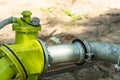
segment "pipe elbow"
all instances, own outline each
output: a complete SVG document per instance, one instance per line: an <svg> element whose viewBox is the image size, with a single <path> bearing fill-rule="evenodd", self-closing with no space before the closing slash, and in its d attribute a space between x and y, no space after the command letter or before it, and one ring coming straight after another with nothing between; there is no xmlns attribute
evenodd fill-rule
<svg viewBox="0 0 120 80"><path fill-rule="evenodd" d="M0 22L0 29L1 29L5 26L11 23L16 23L17 22L17 18L15 17L10 17Z"/></svg>

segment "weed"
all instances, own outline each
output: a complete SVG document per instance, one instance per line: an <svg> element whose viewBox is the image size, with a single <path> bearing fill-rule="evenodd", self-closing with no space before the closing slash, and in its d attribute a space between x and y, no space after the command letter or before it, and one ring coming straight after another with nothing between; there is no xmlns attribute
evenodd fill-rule
<svg viewBox="0 0 120 80"><path fill-rule="evenodd" d="M55 10L51 7L45 8L44 7L40 7L40 11L45 12L45 11L48 12L53 12Z"/></svg>
<svg viewBox="0 0 120 80"><path fill-rule="evenodd" d="M114 29L110 28L109 27L108 32L109 34L114 32Z"/></svg>
<svg viewBox="0 0 120 80"><path fill-rule="evenodd" d="M68 9L65 9L64 12L67 16L72 16L72 12Z"/></svg>
<svg viewBox="0 0 120 80"><path fill-rule="evenodd" d="M45 11L47 10L43 7L40 7L40 11L44 12Z"/></svg>
<svg viewBox="0 0 120 80"><path fill-rule="evenodd" d="M65 26L63 27L67 30L71 28L71 26Z"/></svg>
<svg viewBox="0 0 120 80"><path fill-rule="evenodd" d="M48 12L53 12L55 10L51 7L47 8Z"/></svg>
<svg viewBox="0 0 120 80"><path fill-rule="evenodd" d="M88 19L88 14L82 14L82 16L81 14L82 18Z"/></svg>
<svg viewBox="0 0 120 80"><path fill-rule="evenodd" d="M71 21L73 22L77 20L81 20L82 18L82 16L80 15L73 15L75 16L71 16Z"/></svg>

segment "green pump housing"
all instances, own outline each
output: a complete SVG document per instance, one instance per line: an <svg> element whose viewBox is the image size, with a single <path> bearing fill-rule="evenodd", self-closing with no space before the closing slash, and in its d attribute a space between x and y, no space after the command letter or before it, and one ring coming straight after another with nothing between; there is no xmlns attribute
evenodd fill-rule
<svg viewBox="0 0 120 80"><path fill-rule="evenodd" d="M42 30L41 29L41 25L39 23L39 19L37 18L31 19L31 17L32 13L29 11L23 11L22 13L23 17L19 18L12 18L11 16L11 21L9 21L13 23L13 25L12 27L16 34L15 33L16 38L15 39L15 43L14 45L10 45L4 44L0 47L0 79L5 80L9 80L13 79L18 80L37 80L37 78L36 74L38 75L42 75L44 71L45 60L44 57L44 52L40 42L38 40L38 31Z"/></svg>

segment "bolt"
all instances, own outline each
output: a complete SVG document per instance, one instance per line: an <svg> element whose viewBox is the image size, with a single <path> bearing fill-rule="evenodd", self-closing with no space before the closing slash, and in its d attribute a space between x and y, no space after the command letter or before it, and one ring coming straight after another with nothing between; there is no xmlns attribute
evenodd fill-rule
<svg viewBox="0 0 120 80"><path fill-rule="evenodd" d="M10 63L10 67L13 67L15 65L12 63Z"/></svg>
<svg viewBox="0 0 120 80"><path fill-rule="evenodd" d="M3 53L1 53L1 56L4 57L6 55Z"/></svg>
<svg viewBox="0 0 120 80"><path fill-rule="evenodd" d="M18 79L21 77L20 73L19 75L18 73L15 78Z"/></svg>

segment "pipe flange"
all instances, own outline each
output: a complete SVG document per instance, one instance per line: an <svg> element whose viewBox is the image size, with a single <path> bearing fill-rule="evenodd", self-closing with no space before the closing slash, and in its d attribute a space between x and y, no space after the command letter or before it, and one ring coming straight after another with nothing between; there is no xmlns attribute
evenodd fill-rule
<svg viewBox="0 0 120 80"><path fill-rule="evenodd" d="M45 60L45 66L43 72L43 73L47 70L49 65L50 65L49 62L49 54L47 48L47 47L43 41L39 39L38 40L39 42L42 46L44 52Z"/></svg>
<svg viewBox="0 0 120 80"><path fill-rule="evenodd" d="M80 51L79 51L81 54L80 54L80 58L82 58L82 62L77 62L77 63L75 63L76 65L83 65L86 61L85 61L85 55L87 53L86 46L84 44L83 41L80 40L80 39L74 39L72 42L72 43L80 43L78 44L78 47ZM83 50L80 50L81 49L81 46ZM81 59L80 60L81 61ZM82 51L82 52L81 52Z"/></svg>
<svg viewBox="0 0 120 80"><path fill-rule="evenodd" d="M18 72L15 78L16 80L19 76L19 80L26 80L24 79L28 78L27 72L26 71L23 65L14 52L7 44L4 44L1 49L3 50L1 51L5 51L4 52L9 58L15 66Z"/></svg>
<svg viewBox="0 0 120 80"><path fill-rule="evenodd" d="M79 42L80 44L80 46L82 46L84 50L84 54L83 52L84 58L82 63L76 63L77 65L81 65L85 64L89 61L94 57L94 53L91 53L91 49L88 42L84 40L83 41L79 39L75 39L75 41L74 39L72 43ZM83 57L83 56L82 55L82 57Z"/></svg>
<svg viewBox="0 0 120 80"><path fill-rule="evenodd" d="M84 45L86 48L87 53L90 53L91 52L91 48L89 44L86 40L84 40L82 41Z"/></svg>

